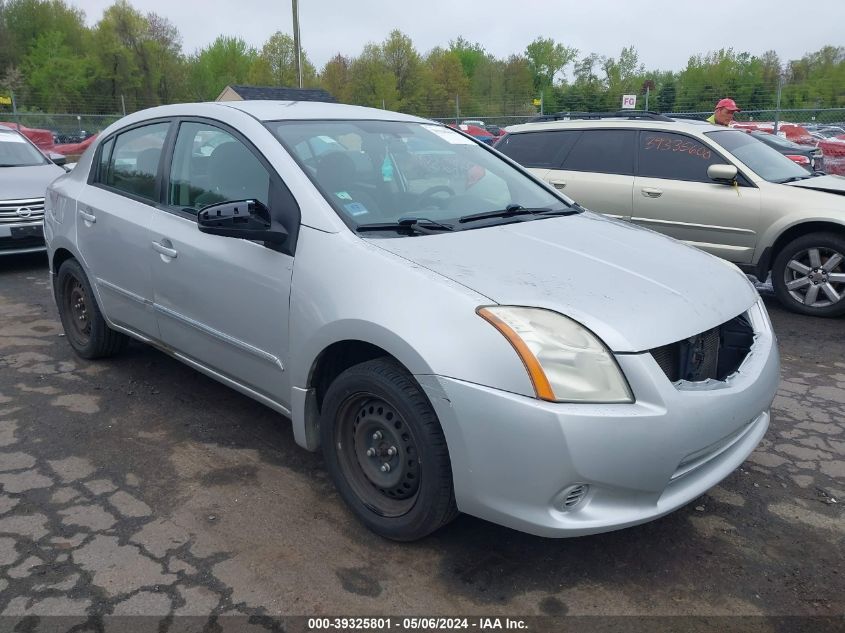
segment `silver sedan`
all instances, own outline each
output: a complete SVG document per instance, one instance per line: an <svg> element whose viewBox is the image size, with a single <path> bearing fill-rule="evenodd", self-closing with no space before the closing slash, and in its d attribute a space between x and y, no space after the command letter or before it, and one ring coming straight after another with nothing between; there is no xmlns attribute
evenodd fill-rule
<svg viewBox="0 0 845 633"><path fill-rule="evenodd" d="M419 539L446 524L460 511L535 534L560 538L612 530L652 520L696 498L734 470L764 437L778 380L779 353L766 311L753 287L735 266L663 236L588 212L497 152L455 130L409 115L334 104L295 102L241 102L166 106L129 115L103 132L72 171L49 187L45 227L55 296L69 344L85 359L118 354L130 337L156 347L290 418L295 440L307 450L323 450L327 469L349 509L376 533L397 540Z"/></svg>

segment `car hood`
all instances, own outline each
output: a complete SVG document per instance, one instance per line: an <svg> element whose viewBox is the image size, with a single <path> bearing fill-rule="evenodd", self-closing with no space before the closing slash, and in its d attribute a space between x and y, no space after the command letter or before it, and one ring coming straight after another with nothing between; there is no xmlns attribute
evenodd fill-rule
<svg viewBox="0 0 845 633"><path fill-rule="evenodd" d="M783 183L790 186L815 190L842 195L845 195L845 177L837 175L825 175L788 183Z"/></svg>
<svg viewBox="0 0 845 633"><path fill-rule="evenodd" d="M55 165L44 165L17 167L0 167L0 199L7 200L38 198L44 198L47 186L57 177L65 173L64 169Z"/></svg>
<svg viewBox="0 0 845 633"><path fill-rule="evenodd" d="M567 315L594 331L614 352L640 352L689 337L716 326L746 311L759 297L747 278L733 265L656 233L591 213L537 220L438 235L368 240L383 249L436 272L483 295L498 304L542 307Z"/></svg>

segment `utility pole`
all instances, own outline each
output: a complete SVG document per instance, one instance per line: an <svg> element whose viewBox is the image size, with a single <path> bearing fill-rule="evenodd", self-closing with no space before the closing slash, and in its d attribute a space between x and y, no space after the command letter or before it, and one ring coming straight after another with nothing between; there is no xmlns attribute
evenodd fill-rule
<svg viewBox="0 0 845 633"><path fill-rule="evenodd" d="M648 112L649 110L649 102L650 86L646 85L645 104L645 111Z"/></svg>
<svg viewBox="0 0 845 633"><path fill-rule="evenodd" d="M773 134L777 135L780 115L780 111L781 97L783 81L783 74L779 74L779 78L778 82L776 104L774 127Z"/></svg>
<svg viewBox="0 0 845 633"><path fill-rule="evenodd" d="M295 53L295 64L298 81L298 87L302 89L302 76L301 53L299 19L298 0L292 0L293 20L293 29Z"/></svg>

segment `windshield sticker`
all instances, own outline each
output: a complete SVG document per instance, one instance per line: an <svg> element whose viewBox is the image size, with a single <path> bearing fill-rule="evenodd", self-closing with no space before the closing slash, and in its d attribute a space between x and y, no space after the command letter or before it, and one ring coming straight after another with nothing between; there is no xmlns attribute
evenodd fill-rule
<svg viewBox="0 0 845 633"><path fill-rule="evenodd" d="M436 125L423 125L422 127L435 134L441 138L452 144L473 145L473 141L459 134L450 128Z"/></svg>
<svg viewBox="0 0 845 633"><path fill-rule="evenodd" d="M348 192L344 191L339 191L341 192L336 192L335 194L339 199L348 200L352 200L351 196Z"/></svg>
<svg viewBox="0 0 845 633"><path fill-rule="evenodd" d="M5 142L26 143L25 139L17 134L11 133L13 134L9 134L3 133L5 134L0 135L0 141Z"/></svg>
<svg viewBox="0 0 845 633"><path fill-rule="evenodd" d="M344 207L349 214L353 216L357 216L362 215L368 213L367 208L362 204L357 202L353 202L344 205Z"/></svg>

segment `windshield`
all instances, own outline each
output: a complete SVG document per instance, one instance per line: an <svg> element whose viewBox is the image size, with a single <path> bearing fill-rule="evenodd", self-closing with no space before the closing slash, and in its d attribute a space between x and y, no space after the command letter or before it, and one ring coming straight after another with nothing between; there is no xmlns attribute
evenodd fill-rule
<svg viewBox="0 0 845 633"><path fill-rule="evenodd" d="M751 132L750 135L772 146L777 146L785 149L803 151L809 149L808 147L800 145L789 140L776 135L765 132Z"/></svg>
<svg viewBox="0 0 845 633"><path fill-rule="evenodd" d="M455 230L475 228L497 222L514 221L512 212L498 218L484 218L484 222L458 226L459 218L474 214L502 211L515 208L561 210L568 207L561 199L474 141L445 126L407 122L354 120L350 121L292 121L267 123L269 127L298 162L342 218L354 229L376 223L395 223L412 217L455 226ZM534 216L519 217L520 221L534 219Z"/></svg>
<svg viewBox="0 0 845 633"><path fill-rule="evenodd" d="M770 182L779 183L797 179L803 179L809 177L808 172L803 168L776 150L750 135L740 130L728 130L705 133L712 140L723 147L755 172L759 176Z"/></svg>
<svg viewBox="0 0 845 633"><path fill-rule="evenodd" d="M8 131L0 131L0 167L14 167L44 165L48 162L44 156L22 136L16 132Z"/></svg>

